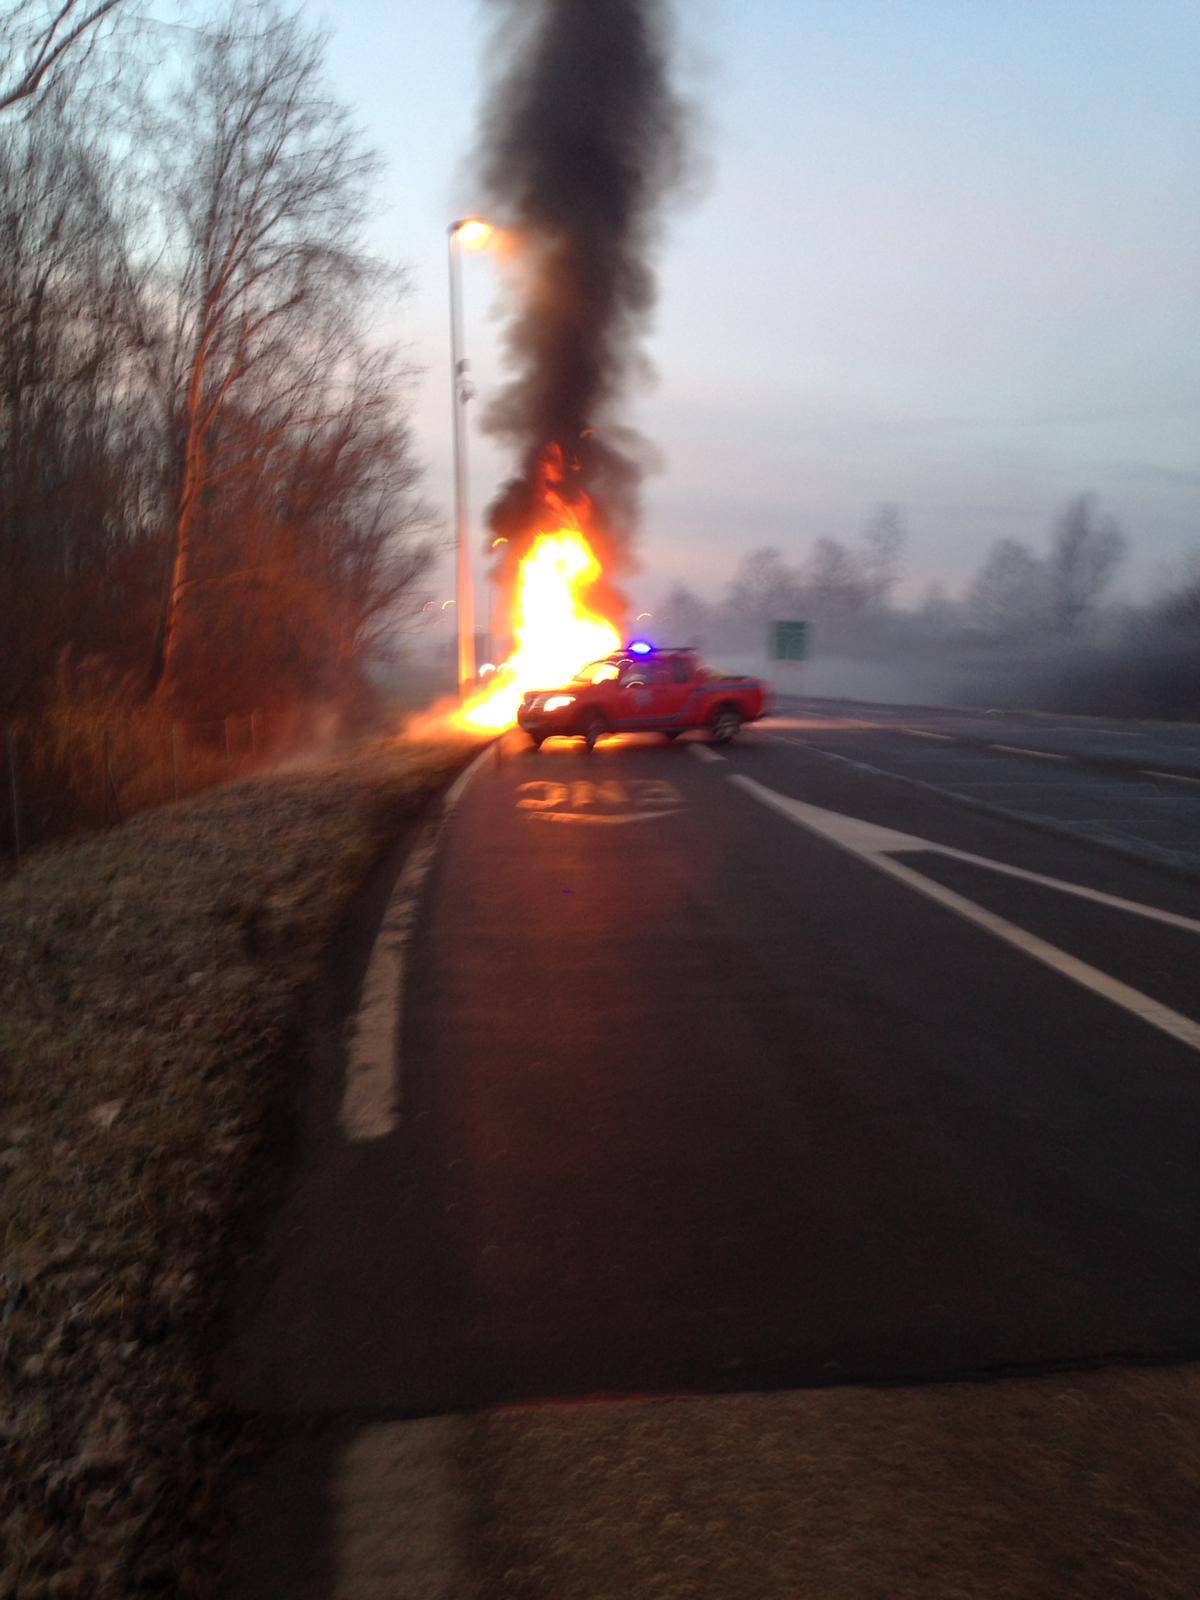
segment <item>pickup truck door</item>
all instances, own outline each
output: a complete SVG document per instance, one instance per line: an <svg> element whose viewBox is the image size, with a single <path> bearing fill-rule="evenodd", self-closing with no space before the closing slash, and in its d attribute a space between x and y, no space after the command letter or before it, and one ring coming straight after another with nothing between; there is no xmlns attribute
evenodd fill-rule
<svg viewBox="0 0 1200 1600"><path fill-rule="evenodd" d="M688 715L693 708L689 705L694 687L692 670L685 660L677 658L657 664L663 676L656 686L655 707L657 724L668 728L682 723L686 724Z"/></svg>
<svg viewBox="0 0 1200 1600"><path fill-rule="evenodd" d="M690 676L684 663L673 661L643 661L630 665L623 674L620 695L620 726L632 729L658 729L679 723L685 702L690 692Z"/></svg>

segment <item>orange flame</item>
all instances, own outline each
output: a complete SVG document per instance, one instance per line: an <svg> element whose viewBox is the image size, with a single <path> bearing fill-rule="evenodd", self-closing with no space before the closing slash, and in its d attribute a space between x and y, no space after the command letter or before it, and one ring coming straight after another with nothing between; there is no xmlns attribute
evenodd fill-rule
<svg viewBox="0 0 1200 1600"><path fill-rule="evenodd" d="M499 732L513 724L524 692L539 688L555 688L570 680L585 663L619 649L621 638L613 624L590 608L583 597L601 575L601 564L578 524L539 533L519 564L513 601L513 630L515 646L512 656L490 677L486 686L454 713L452 721L462 729L477 732ZM564 506L560 513L573 524L577 521Z"/></svg>

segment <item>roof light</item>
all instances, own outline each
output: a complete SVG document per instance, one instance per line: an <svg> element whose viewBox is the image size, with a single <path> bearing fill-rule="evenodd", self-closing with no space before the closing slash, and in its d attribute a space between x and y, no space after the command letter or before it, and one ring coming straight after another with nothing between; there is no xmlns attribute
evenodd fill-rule
<svg viewBox="0 0 1200 1600"><path fill-rule="evenodd" d="M639 639L630 642L628 647L629 653L640 656L651 654L654 648L652 644L645 640Z"/></svg>

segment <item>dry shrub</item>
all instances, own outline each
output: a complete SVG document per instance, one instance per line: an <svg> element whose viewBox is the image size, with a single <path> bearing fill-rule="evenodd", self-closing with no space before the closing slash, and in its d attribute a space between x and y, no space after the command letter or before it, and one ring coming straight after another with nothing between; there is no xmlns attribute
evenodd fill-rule
<svg viewBox="0 0 1200 1600"><path fill-rule="evenodd" d="M24 843L28 846L123 819L184 794L196 792L253 769L264 752L260 728L247 717L201 723L174 723L132 677L118 674L96 657L75 662L64 652L50 696L37 719L14 724ZM271 746L278 752L286 730L276 721Z"/></svg>

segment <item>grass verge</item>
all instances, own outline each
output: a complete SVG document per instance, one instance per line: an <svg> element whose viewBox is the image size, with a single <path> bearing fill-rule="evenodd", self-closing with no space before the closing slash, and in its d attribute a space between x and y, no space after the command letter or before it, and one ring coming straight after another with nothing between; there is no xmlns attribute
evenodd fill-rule
<svg viewBox="0 0 1200 1600"><path fill-rule="evenodd" d="M473 741L384 743L339 764L256 777L143 816L106 834L35 855L0 890L0 1177L4 1240L0 1301L0 1598L37 1600L209 1594L203 1551L230 1447L207 1391L205 1345L220 1304L225 1254L245 1182L288 1063L285 1043L336 924L387 842L465 762Z"/></svg>

